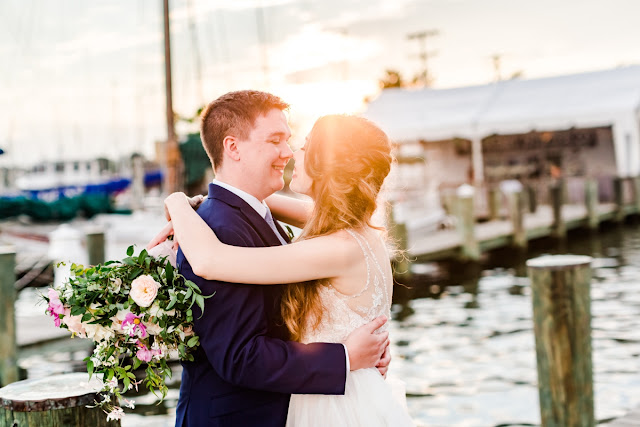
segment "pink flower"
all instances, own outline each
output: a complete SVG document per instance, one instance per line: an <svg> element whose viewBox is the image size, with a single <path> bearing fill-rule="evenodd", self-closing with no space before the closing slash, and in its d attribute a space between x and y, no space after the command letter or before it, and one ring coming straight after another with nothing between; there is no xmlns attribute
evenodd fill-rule
<svg viewBox="0 0 640 427"><path fill-rule="evenodd" d="M86 331L83 324L81 320L82 316L79 315L75 316L70 316L70 309L65 309L64 314L63 321L67 326L68 330L72 332L78 334L78 336L82 338L86 337Z"/></svg>
<svg viewBox="0 0 640 427"><path fill-rule="evenodd" d="M147 348L144 344L139 341L138 341L137 345L141 348L136 352L136 357L140 360L144 362L149 362L152 360L153 356L157 354L161 354L159 350L152 350Z"/></svg>
<svg viewBox="0 0 640 427"><path fill-rule="evenodd" d="M61 323L60 314L65 315L65 310L64 306L60 300L57 291L50 287L48 290L49 303L47 311L52 318L53 316L55 326L60 327Z"/></svg>
<svg viewBox="0 0 640 427"><path fill-rule="evenodd" d="M150 275L141 275L132 281L130 295L134 302L141 307L148 307L152 304L156 297L160 284L153 279Z"/></svg>
<svg viewBox="0 0 640 427"><path fill-rule="evenodd" d="M129 336L133 336L137 334L141 338L145 338L147 335L146 328L142 322L140 317L132 313L128 313L125 318L121 325L121 329L125 331Z"/></svg>

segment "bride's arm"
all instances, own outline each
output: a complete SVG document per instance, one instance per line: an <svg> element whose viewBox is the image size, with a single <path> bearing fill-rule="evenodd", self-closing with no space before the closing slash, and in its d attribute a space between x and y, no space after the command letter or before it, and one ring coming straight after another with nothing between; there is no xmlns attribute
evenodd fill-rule
<svg viewBox="0 0 640 427"><path fill-rule="evenodd" d="M252 248L232 246L221 243L209 227L190 206L184 193L174 193L165 200L165 204L171 217L176 238L195 274L206 279L239 283L262 284L266 285L301 282L315 279L336 277L342 274L357 261L359 253L354 247L353 242L347 236L335 234L315 238L287 245L261 248Z"/></svg>
<svg viewBox="0 0 640 427"><path fill-rule="evenodd" d="M274 194L265 199L265 201L276 219L299 228L303 228L305 225L313 209L313 202L297 199L292 197Z"/></svg>

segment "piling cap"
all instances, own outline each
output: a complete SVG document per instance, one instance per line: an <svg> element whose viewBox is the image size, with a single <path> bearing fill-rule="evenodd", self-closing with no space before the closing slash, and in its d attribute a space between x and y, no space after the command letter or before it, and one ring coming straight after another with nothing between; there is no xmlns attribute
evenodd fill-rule
<svg viewBox="0 0 640 427"><path fill-rule="evenodd" d="M474 187L468 184L463 184L457 188L456 193L458 197L466 198L470 198L473 197L474 193Z"/></svg>
<svg viewBox="0 0 640 427"><path fill-rule="evenodd" d="M11 254L13 253L14 254L16 253L16 249L14 245L8 244L0 244L0 255Z"/></svg>
<svg viewBox="0 0 640 427"><path fill-rule="evenodd" d="M575 267L585 265L590 265L592 261L592 257L587 256L567 254L561 255L545 255L531 259L526 262L527 267L532 268L547 269L554 270L563 269L569 267Z"/></svg>
<svg viewBox="0 0 640 427"><path fill-rule="evenodd" d="M71 373L42 378L25 380L9 384L0 390L0 407L17 412L25 412L35 410L41 411L55 409L62 407L72 407L93 404L96 397L95 393L99 392L103 387L102 382L95 374L90 381L88 373Z"/></svg>

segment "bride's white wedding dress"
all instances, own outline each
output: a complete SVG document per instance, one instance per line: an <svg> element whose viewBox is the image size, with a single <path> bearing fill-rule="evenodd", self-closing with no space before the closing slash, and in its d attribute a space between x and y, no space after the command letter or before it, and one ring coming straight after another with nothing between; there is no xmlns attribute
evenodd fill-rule
<svg viewBox="0 0 640 427"><path fill-rule="evenodd" d="M348 372L344 395L292 395L287 420L287 427L332 426L365 427L388 426L414 426L404 404L395 397L391 387L375 368L371 368ZM320 342L344 342L349 333L380 315L390 318L390 311L392 292L392 279L380 265L388 262L388 257L380 263L366 238L353 230L347 230L359 244L363 252L367 268L367 280L360 292L349 296L340 293L331 286L321 286L320 293L323 305L323 317L318 328L308 333L303 339L303 343Z"/></svg>

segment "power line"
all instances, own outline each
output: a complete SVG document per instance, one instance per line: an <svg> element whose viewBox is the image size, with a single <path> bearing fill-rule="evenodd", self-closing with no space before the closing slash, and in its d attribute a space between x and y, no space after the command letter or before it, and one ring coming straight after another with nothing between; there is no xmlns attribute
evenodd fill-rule
<svg viewBox="0 0 640 427"><path fill-rule="evenodd" d="M433 79L430 74L428 68L428 61L429 57L435 56L435 52L428 52L427 47L427 38L439 35L439 30L426 30L423 31L411 33L407 35L407 40L416 40L419 42L420 52L418 56L422 63L422 71L418 75L419 78L424 86L430 86Z"/></svg>

